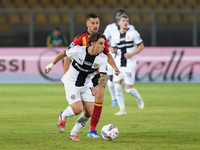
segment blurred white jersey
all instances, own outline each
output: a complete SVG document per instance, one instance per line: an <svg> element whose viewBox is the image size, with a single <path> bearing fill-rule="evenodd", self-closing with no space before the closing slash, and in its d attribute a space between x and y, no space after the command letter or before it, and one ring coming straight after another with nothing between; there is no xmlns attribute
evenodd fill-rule
<svg viewBox="0 0 200 150"><path fill-rule="evenodd" d="M119 31L119 29L117 32L113 33L111 41L111 46L118 49L117 50L115 60L117 67L131 67L131 68L136 66L136 55L131 57L132 58L126 59L124 56L125 53L130 53L134 52L137 48L137 45L141 43L142 43L143 40L141 38L139 33L135 30L128 29L124 34L121 34Z"/></svg>
<svg viewBox="0 0 200 150"><path fill-rule="evenodd" d="M115 23L110 23L112 24L107 25L105 29L103 34L105 35L108 41L111 41L112 34L118 31L119 30L119 26ZM135 29L134 26L129 24L128 27L128 28L132 30L133 29Z"/></svg>
<svg viewBox="0 0 200 150"><path fill-rule="evenodd" d="M91 82L91 80L95 75L98 69L100 73L107 73L107 56L103 53L99 54L95 56L89 54L88 51L88 47L86 46L76 46L74 47L69 49L65 51L66 55L66 56L70 58L71 62L69 69L64 75L61 80L64 84L79 87L89 85Z"/></svg>

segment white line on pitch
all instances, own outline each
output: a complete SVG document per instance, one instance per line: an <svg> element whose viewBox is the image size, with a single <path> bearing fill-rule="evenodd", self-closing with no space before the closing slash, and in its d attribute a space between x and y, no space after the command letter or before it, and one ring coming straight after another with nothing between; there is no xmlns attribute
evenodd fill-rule
<svg viewBox="0 0 200 150"><path fill-rule="evenodd" d="M161 130L163 131L122 131L122 133L125 132L124 133L128 132L131 133L135 133L133 132L138 133L143 133L147 132L151 133L152 132L157 133L161 132L159 133L164 133L177 132L177 133L181 132L185 133L184 132L188 133L186 132L192 132L192 133L196 132L200 132L200 130L179 130L173 131L165 130ZM0 133L3 134L18 133L28 133L26 134L33 133L37 133L35 134L40 133L59 133L59 131L46 131L42 132L38 131L1 131ZM87 131L80 131L84 133L87 132L89 131ZM67 132L71 132L69 131L64 131Z"/></svg>

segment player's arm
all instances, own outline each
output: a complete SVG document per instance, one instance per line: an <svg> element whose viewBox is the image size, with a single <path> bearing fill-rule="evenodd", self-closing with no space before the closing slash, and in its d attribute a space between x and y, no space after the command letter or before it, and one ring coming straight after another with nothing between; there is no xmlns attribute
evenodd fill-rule
<svg viewBox="0 0 200 150"><path fill-rule="evenodd" d="M112 66L115 71L115 75L118 75L120 72L116 65L114 60L112 56L109 51L108 47L107 43L108 44L106 39L105 44L105 52L107 55L108 59L108 63Z"/></svg>
<svg viewBox="0 0 200 150"><path fill-rule="evenodd" d="M117 49L116 47L112 47L111 45L110 50L112 53L116 53Z"/></svg>
<svg viewBox="0 0 200 150"><path fill-rule="evenodd" d="M115 75L118 75L120 72L117 66L116 65L114 60L111 54L109 54L111 53L107 54L108 59L108 63L112 66L115 71Z"/></svg>
<svg viewBox="0 0 200 150"><path fill-rule="evenodd" d="M69 45L68 49L71 48L72 48L77 45L81 45L79 46L83 45L80 43L82 43L82 39L80 38L75 37L73 40L73 42ZM68 57L65 57L64 60L64 74L68 71L70 64L71 61L70 60Z"/></svg>
<svg viewBox="0 0 200 150"><path fill-rule="evenodd" d="M92 88L92 94L93 96L97 95L100 89L106 84L107 78L107 74L105 73L100 73L100 81L99 81L97 86L96 84L96 86Z"/></svg>
<svg viewBox="0 0 200 150"><path fill-rule="evenodd" d="M124 56L126 59L130 58L135 55L136 55L141 52L144 48L144 46L143 42L139 44L136 50L132 53L125 53Z"/></svg>
<svg viewBox="0 0 200 150"><path fill-rule="evenodd" d="M62 59L66 56L65 51L64 49L63 51L59 53L56 57L50 64L46 66L45 70L45 74L48 74L56 63Z"/></svg>

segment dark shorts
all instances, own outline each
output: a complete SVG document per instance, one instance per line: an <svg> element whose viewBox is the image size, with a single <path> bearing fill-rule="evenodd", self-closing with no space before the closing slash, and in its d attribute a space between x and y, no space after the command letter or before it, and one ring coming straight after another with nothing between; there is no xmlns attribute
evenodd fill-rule
<svg viewBox="0 0 200 150"><path fill-rule="evenodd" d="M100 79L100 74L96 74L92 79L93 86L95 87L98 83Z"/></svg>

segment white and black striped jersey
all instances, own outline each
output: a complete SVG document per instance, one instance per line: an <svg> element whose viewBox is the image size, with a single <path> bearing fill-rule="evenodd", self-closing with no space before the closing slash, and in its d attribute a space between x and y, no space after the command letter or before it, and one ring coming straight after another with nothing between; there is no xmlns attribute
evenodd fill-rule
<svg viewBox="0 0 200 150"><path fill-rule="evenodd" d="M119 26L115 23L110 23L112 24L108 24L105 29L103 34L105 35L108 41L111 41L112 34L118 31L119 30ZM129 24L128 27L128 28L132 30L133 29L135 29L134 26Z"/></svg>
<svg viewBox="0 0 200 150"><path fill-rule="evenodd" d="M86 46L74 46L74 47L69 49L65 51L66 55L66 56L70 58L71 62L69 69L64 75L61 80L62 80L63 83L69 85L69 84L80 87L80 86L84 86L90 83L92 78L94 77L98 69L100 73L108 74L107 73L107 56L103 53L99 54L95 56L89 54L88 51L88 47Z"/></svg>
<svg viewBox="0 0 200 150"><path fill-rule="evenodd" d="M125 53L130 53L134 52L137 48L137 45L143 42L143 40L141 38L139 33L135 30L128 29L124 34L122 34L118 31L113 34L112 37L111 42L111 46L117 48L117 50L115 58L115 62L118 67L132 67L136 66L136 55L131 57L132 58L126 59L124 56Z"/></svg>

